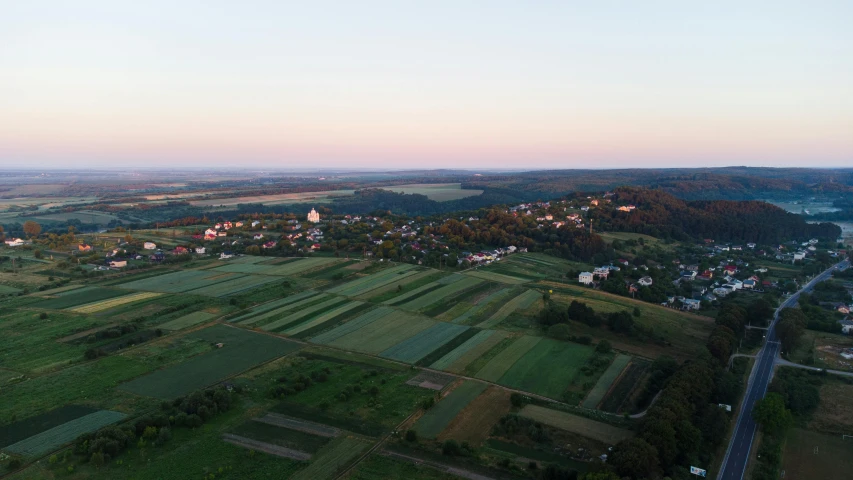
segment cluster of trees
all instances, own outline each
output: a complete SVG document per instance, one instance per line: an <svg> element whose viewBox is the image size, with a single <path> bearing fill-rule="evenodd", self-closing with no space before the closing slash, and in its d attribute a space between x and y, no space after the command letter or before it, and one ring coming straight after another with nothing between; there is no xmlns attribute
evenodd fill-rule
<svg viewBox="0 0 853 480"><path fill-rule="evenodd" d="M711 355L722 365L727 365L730 356L734 353L738 342L743 336L747 325L762 327L766 326L772 318L774 310L767 298L762 297L753 301L745 308L732 303L725 303L718 314L715 322L716 326L709 337L706 346Z"/></svg>
<svg viewBox="0 0 853 480"><path fill-rule="evenodd" d="M818 238L835 240L841 235L840 227L830 223L810 224L800 215L789 213L766 202L754 201L683 201L663 191L628 187L622 187L615 190L614 203L636 205L637 209L629 214L610 208L597 208L590 211L591 216L599 227L608 230L642 233L661 238L669 238L680 240L711 238L721 241L742 242L753 242L765 244L781 243L792 239L803 240Z"/></svg>
<svg viewBox="0 0 853 480"><path fill-rule="evenodd" d="M150 443L160 446L168 442L172 436L171 428L196 428L217 415L230 409L233 403L232 394L223 387L217 387L202 391L198 391L186 397L176 399L172 402L164 402L159 413L151 414L141 418L132 425L106 427L95 432L85 433L76 439L72 452L97 468L105 465L136 441L139 448L143 448Z"/></svg>

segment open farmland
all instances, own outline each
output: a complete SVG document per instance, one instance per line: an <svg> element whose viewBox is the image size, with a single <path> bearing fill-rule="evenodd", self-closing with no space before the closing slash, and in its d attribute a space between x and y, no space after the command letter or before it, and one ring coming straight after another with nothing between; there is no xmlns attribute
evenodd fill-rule
<svg viewBox="0 0 853 480"><path fill-rule="evenodd" d="M74 307L68 310L78 313L87 314L96 313L124 305L157 297L163 294L155 292L139 292L103 300Z"/></svg>
<svg viewBox="0 0 853 480"><path fill-rule="evenodd" d="M534 405L527 405L520 411L520 415L550 426L568 431L586 437L613 445L623 440L633 437L633 432L606 424L560 411Z"/></svg>
<svg viewBox="0 0 853 480"><path fill-rule="evenodd" d="M260 321L262 316L268 314L275 312L283 312L300 305L313 302L321 298L325 298L326 294L322 294L322 297L318 297L318 292L309 290L280 299L262 304L251 309L246 313L229 319L228 322L251 324Z"/></svg>
<svg viewBox="0 0 853 480"><path fill-rule="evenodd" d="M125 289L160 292L163 293L180 293L198 289L244 276L239 274L217 272L202 270L183 270L123 283L117 286Z"/></svg>
<svg viewBox="0 0 853 480"><path fill-rule="evenodd" d="M504 374L494 381L510 387L539 394L550 398L559 399L573 381L582 367L593 352L593 348L569 342L562 342L550 339L541 339L541 341L535 342L530 348L507 368ZM494 360L501 362L501 366L512 360L518 351L524 348L521 342L532 337L523 337ZM494 376L490 372L477 377L490 379ZM518 346L518 350L512 348Z"/></svg>
<svg viewBox="0 0 853 480"><path fill-rule="evenodd" d="M166 330L175 331L209 321L215 318L218 315L202 311L198 311L182 316L178 318L162 324L157 327Z"/></svg>
<svg viewBox="0 0 853 480"><path fill-rule="evenodd" d="M91 432L110 424L120 421L127 416L123 413L105 410L101 410L75 419L49 429L13 444L2 449L7 452L27 456L34 456L46 453L55 449L64 444L72 441L84 433Z"/></svg>
<svg viewBox="0 0 853 480"><path fill-rule="evenodd" d="M484 190L476 189L462 189L461 183L449 183L445 184L410 184L381 187L382 189L399 193L412 195L413 194L425 195L431 200L440 202L454 200L481 195Z"/></svg>
<svg viewBox="0 0 853 480"><path fill-rule="evenodd" d="M0 285L0 295L14 294L19 292L21 291L20 289L4 285Z"/></svg>
<svg viewBox="0 0 853 480"><path fill-rule="evenodd" d="M10 445L24 440L50 429L98 411L97 409L91 407L79 405L65 405L54 410L34 416L5 425L0 430L0 450Z"/></svg>
<svg viewBox="0 0 853 480"><path fill-rule="evenodd" d="M310 462L309 466L292 477L295 480L322 480L331 479L354 460L362 453L367 450L370 445L367 441L356 437L339 437L317 452L316 457Z"/></svg>
<svg viewBox="0 0 853 480"><path fill-rule="evenodd" d="M67 309L81 305L94 303L99 301L117 297L128 293L121 290L99 287L86 287L84 288L65 292L54 298L49 299L36 303L35 306L47 309Z"/></svg>
<svg viewBox="0 0 853 480"><path fill-rule="evenodd" d="M466 331L469 327L440 322L403 341L384 351L379 355L384 357L409 363L413 363L417 362L434 350L439 348L459 335Z"/></svg>
<svg viewBox="0 0 853 480"><path fill-rule="evenodd" d="M837 479L848 478L853 467L853 442L849 439L844 439L839 435L830 435L793 427L787 435L782 458L782 467L785 473L785 478L796 479Z"/></svg>
<svg viewBox="0 0 853 480"><path fill-rule="evenodd" d="M412 284L417 284L428 283L435 280L443 274L434 270L427 269L411 275L407 275L385 285L370 290L363 294L356 297L357 298L367 300L386 295L392 292L396 292L398 288L404 288Z"/></svg>
<svg viewBox="0 0 853 480"><path fill-rule="evenodd" d="M454 439L461 442L467 441L474 445L478 445L486 439L492 430L493 426L505 415L510 412L511 407L510 398L510 392L502 388L491 386L465 407L448 425L438 436L438 440Z"/></svg>
<svg viewBox="0 0 853 480"><path fill-rule="evenodd" d="M454 373L464 373L469 366L476 360L480 358L503 342L508 339L508 333L501 331L493 331L493 334L472 345L463 345L466 349L457 356L443 369ZM452 352L450 353L456 355Z"/></svg>
<svg viewBox="0 0 853 480"><path fill-rule="evenodd" d="M214 297L223 297L237 294L277 280L275 278L259 275L248 275L242 277L234 278L221 282L188 291L185 293Z"/></svg>
<svg viewBox="0 0 853 480"><path fill-rule="evenodd" d="M398 304L399 308L406 310L415 311L423 309L443 300L447 297L451 295L483 283L481 279L467 277L449 284L444 285L439 288L428 292L404 303Z"/></svg>
<svg viewBox="0 0 853 480"><path fill-rule="evenodd" d="M190 359L182 363L141 377L121 385L120 389L136 394L165 399L178 397L207 386L259 364L290 353L298 349L300 345L283 339L223 325L217 325L189 334L189 336L214 344L223 343L222 347Z"/></svg>
<svg viewBox="0 0 853 480"><path fill-rule="evenodd" d="M224 206L228 207L245 204L282 205L308 203L330 203L337 197L353 195L354 190L333 190L331 191L306 192L282 194L261 195L211 199L190 200L190 204L197 206Z"/></svg>
<svg viewBox="0 0 853 480"><path fill-rule="evenodd" d="M490 281L493 281L506 284L513 285L521 284L530 281L530 279L515 277L491 271L473 269L468 271L464 272L465 275L479 278Z"/></svg>
<svg viewBox="0 0 853 480"><path fill-rule="evenodd" d="M268 331L277 331L281 330L289 325L302 320L307 320L312 315L318 312L322 312L330 308L334 308L347 302L347 299L340 297L333 296L323 301L315 304L309 307L303 307L288 315L261 326L262 329Z"/></svg>
<svg viewBox="0 0 853 480"><path fill-rule="evenodd" d="M312 434L303 430L290 428L289 426L266 422L262 418L250 420L238 426L231 433L258 441L302 451L313 454L328 443L333 436L321 436Z"/></svg>
<svg viewBox="0 0 853 480"><path fill-rule="evenodd" d="M311 343L324 344L328 344L340 338L348 335L364 327L377 320L393 313L395 311L388 307L378 307L363 314L327 332L316 336L311 339Z"/></svg>
<svg viewBox="0 0 853 480"><path fill-rule="evenodd" d="M300 334L308 330L315 328L320 327L328 322L334 321L338 317L345 314L350 311L365 305L364 302L356 301L350 301L331 310L313 318L309 321L300 324L282 331L283 334L291 336Z"/></svg>
<svg viewBox="0 0 853 480"><path fill-rule="evenodd" d="M277 264L245 263L231 263L211 269L220 272L255 274L274 276L288 276L295 275L315 269L323 268L340 260L334 258L324 257L316 257L312 258L299 258L289 259L282 263Z"/></svg>
<svg viewBox="0 0 853 480"><path fill-rule="evenodd" d="M517 339L505 349L492 359L476 373L476 377L493 382L497 382L511 367L529 351L535 347L543 339L539 337L524 336Z"/></svg>
<svg viewBox="0 0 853 480"><path fill-rule="evenodd" d="M650 364L648 361L638 359L634 358L631 362L618 378L615 384L612 385L600 404L600 409L607 412L618 413L625 409L626 400L629 399L633 391L639 386L645 372Z"/></svg>
<svg viewBox="0 0 853 480"><path fill-rule="evenodd" d="M331 346L373 354L378 354L434 325L436 322L427 318L396 311L392 311L386 315L375 320L356 330L327 343ZM347 323L338 328L347 327Z"/></svg>
<svg viewBox="0 0 853 480"><path fill-rule="evenodd" d="M483 330L478 332L473 336L457 347L443 356L438 360L431 364L430 368L443 370L448 368L462 356L472 349L486 341L490 337L496 333L494 330Z"/></svg>
<svg viewBox="0 0 853 480"><path fill-rule="evenodd" d="M487 386L485 383L469 380L461 384L440 400L435 406L430 409L418 420L414 426L414 430L421 436L428 438L436 438L451 422L462 410L485 390Z"/></svg>
<svg viewBox="0 0 853 480"><path fill-rule="evenodd" d="M518 310L524 310L532 306L538 300L542 297L539 293L533 290L525 290L524 292L507 302L491 316L486 320L476 326L480 328L490 328L500 324L512 314Z"/></svg>
<svg viewBox="0 0 853 480"><path fill-rule="evenodd" d="M355 296L362 295L372 290L398 281L410 275L414 275L417 271L416 267L408 264L402 264L384 270L376 274L365 276L345 283L328 290L328 292L347 296Z"/></svg>
<svg viewBox="0 0 853 480"><path fill-rule="evenodd" d="M598 380L596 384L587 396L583 403L584 408L596 409L608 392L611 386L617 379L626 367L631 362L631 357L627 355L619 354L604 373Z"/></svg>

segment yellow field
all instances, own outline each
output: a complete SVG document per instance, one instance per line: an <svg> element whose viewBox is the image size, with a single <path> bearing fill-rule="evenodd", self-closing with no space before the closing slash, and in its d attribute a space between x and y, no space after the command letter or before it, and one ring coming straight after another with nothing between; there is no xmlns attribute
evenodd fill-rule
<svg viewBox="0 0 853 480"><path fill-rule="evenodd" d="M69 309L69 311L86 314L98 312L116 307L122 305L148 299L162 295L161 293L151 292L141 292L132 294L87 304Z"/></svg>

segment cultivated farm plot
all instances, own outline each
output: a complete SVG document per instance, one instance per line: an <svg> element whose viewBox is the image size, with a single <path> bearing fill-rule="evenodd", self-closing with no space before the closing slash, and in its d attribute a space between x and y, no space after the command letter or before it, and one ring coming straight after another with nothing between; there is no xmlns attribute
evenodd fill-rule
<svg viewBox="0 0 853 480"><path fill-rule="evenodd" d="M21 291L20 289L4 285L0 285L0 295L12 294L17 293Z"/></svg>
<svg viewBox="0 0 853 480"><path fill-rule="evenodd" d="M503 302L513 294L515 290L511 288L506 288L495 291L481 300L474 305L467 309L462 313L451 320L452 323L465 324L469 323L469 319L475 319L480 312L492 307L492 303L497 304L497 302Z"/></svg>
<svg viewBox="0 0 853 480"><path fill-rule="evenodd" d="M314 297L319 293L315 291L309 290L285 298L265 303L251 309L246 313L228 320L231 323L245 323L247 324L256 323L257 317L275 310L285 311L290 308L294 308L297 304L302 302L309 303L314 301Z"/></svg>
<svg viewBox="0 0 853 480"><path fill-rule="evenodd" d="M522 416L556 428L562 429L579 435L613 445L621 441L633 437L633 432L607 424L568 413L535 405L527 405L518 413Z"/></svg>
<svg viewBox="0 0 853 480"><path fill-rule="evenodd" d="M168 293L172 292L177 293L193 290L234 279L242 277L244 275L203 270L184 270L132 281L118 285L121 288L133 290L152 291L157 292Z"/></svg>
<svg viewBox="0 0 853 480"><path fill-rule="evenodd" d="M217 317L217 315L202 311L198 311L180 317L160 325L157 327L165 330L174 331L186 328L209 321Z"/></svg>
<svg viewBox="0 0 853 480"><path fill-rule="evenodd" d="M396 266L386 269L379 273L359 278L329 289L328 292L347 296L355 296L362 295L374 289L396 282L405 277L417 273L416 267L408 264L401 264Z"/></svg>
<svg viewBox="0 0 853 480"><path fill-rule="evenodd" d="M480 328L490 328L501 323L513 313L518 310L523 310L529 308L536 301L541 298L540 294L533 290L526 290L508 302L504 305L488 319L477 325Z"/></svg>
<svg viewBox="0 0 853 480"><path fill-rule="evenodd" d="M231 279L225 281L188 291L185 293L215 297L223 297L232 295L256 288L261 285L277 281L277 279L268 276L256 275L249 275Z"/></svg>
<svg viewBox="0 0 853 480"><path fill-rule="evenodd" d="M273 265L253 263L254 264L239 263L229 264L212 269L221 272L225 272L255 274L274 276L287 276L296 275L303 272L317 268L321 268L340 260L327 257L317 257L315 258L301 258L291 259L283 263Z"/></svg>
<svg viewBox="0 0 853 480"><path fill-rule="evenodd" d="M409 363L415 363L433 351L439 348L467 330L469 327L447 323L440 322L401 342L382 352L380 356Z"/></svg>
<svg viewBox="0 0 853 480"><path fill-rule="evenodd" d="M332 321L338 317L364 304L364 302L358 301L351 301L323 314L313 318L309 321L293 327L286 329L282 333L289 336L297 335L310 329L318 327L328 322Z"/></svg>
<svg viewBox="0 0 853 480"><path fill-rule="evenodd" d="M620 376L615 384L609 390L600 404L600 409L607 412L616 413L620 413L624 408L626 401L638 385L645 372L650 364L650 362L634 358Z"/></svg>
<svg viewBox="0 0 853 480"><path fill-rule="evenodd" d="M470 338L453 350L449 352L431 365L430 368L434 369L445 370L463 355L475 347L481 344L497 332L493 330L482 330Z"/></svg>
<svg viewBox="0 0 853 480"><path fill-rule="evenodd" d="M230 433L223 434L223 440L228 443L254 451L258 451L279 457L302 461L306 461L311 459L311 454L309 453L250 438Z"/></svg>
<svg viewBox="0 0 853 480"><path fill-rule="evenodd" d="M469 277L465 278L443 286L411 300L398 305L401 309L415 311L423 309L443 300L451 295L483 283L483 280Z"/></svg>
<svg viewBox="0 0 853 480"><path fill-rule="evenodd" d="M31 437L50 429L98 411L97 409L86 406L72 404L63 406L47 412L8 424L3 425L0 429L0 449Z"/></svg>
<svg viewBox="0 0 853 480"><path fill-rule="evenodd" d="M482 271L478 269L474 269L464 272L465 275L479 278L490 281L493 281L506 284L513 285L521 284L530 281L530 279L522 278L484 270Z"/></svg>
<svg viewBox="0 0 853 480"><path fill-rule="evenodd" d="M438 436L438 440L454 439L460 442L465 441L477 446L488 437L494 425L505 415L509 412L511 407L510 392L502 388L490 386L463 409Z"/></svg>
<svg viewBox="0 0 853 480"><path fill-rule="evenodd" d="M278 331L291 324L303 320L307 320L312 315L318 312L333 308L347 301L345 298L334 296L322 302L313 305L309 307L302 308L288 315L261 326L264 331Z"/></svg>
<svg viewBox="0 0 853 480"><path fill-rule="evenodd" d="M68 309L73 312L84 314L96 313L123 305L140 301L146 300L160 296L162 293L152 292L139 292L86 304Z"/></svg>
<svg viewBox="0 0 853 480"><path fill-rule="evenodd" d="M191 358L184 362L135 379L121 385L118 389L141 395L165 399L172 399L203 388L262 363L298 350L300 345L285 339L219 324L188 334L188 337L202 340L214 344L223 343L222 347Z"/></svg>
<svg viewBox="0 0 853 480"><path fill-rule="evenodd" d="M439 401L436 405L429 409L415 424L413 428L419 435L428 438L436 438L464 408L482 393L487 388L487 384L480 382L468 380L464 382Z"/></svg>
<svg viewBox="0 0 853 480"><path fill-rule="evenodd" d="M421 281L430 277L440 275L440 273L429 269L409 275L402 276L398 279L385 285L370 290L363 294L356 297L357 298L367 300L393 291L400 287L405 287L410 284Z"/></svg>
<svg viewBox="0 0 853 480"><path fill-rule="evenodd" d="M353 332L331 341L326 345L373 354L378 354L407 339L433 326L436 322L428 318L397 311L392 312L372 322ZM338 328L349 325L345 324Z"/></svg>
<svg viewBox="0 0 853 480"><path fill-rule="evenodd" d="M513 365L540 342L543 338L530 336L524 336L517 339L505 349L492 359L481 369L476 373L475 377L494 382L497 382Z"/></svg>
<svg viewBox="0 0 853 480"><path fill-rule="evenodd" d="M308 467L300 471L291 478L294 480L324 480L332 478L347 466L368 448L371 445L367 441L356 437L344 437L343 436L334 440L318 452L315 458L311 462Z"/></svg>
<svg viewBox="0 0 853 480"><path fill-rule="evenodd" d="M469 345L464 352L460 352L456 358L449 362L447 366L441 369L455 373L463 373L468 365L473 362L507 338L509 334L503 331L493 331L494 333L473 345ZM449 353L455 355L454 351ZM466 346L464 344L460 347Z"/></svg>
<svg viewBox="0 0 853 480"><path fill-rule="evenodd" d="M128 293L125 291L100 287L87 287L63 293L55 298L48 299L34 304L37 308L54 309L66 309L78 306L121 296Z"/></svg>
<svg viewBox="0 0 853 480"><path fill-rule="evenodd" d="M581 368L593 353L593 348L569 342L563 342L551 339L542 339L511 365L501 377L496 381L501 384L521 390L531 392L551 398L558 399L572 382ZM515 343L495 358L497 360L510 355ZM529 337L522 337L521 341Z"/></svg>
<svg viewBox="0 0 853 480"><path fill-rule="evenodd" d="M84 433L91 432L121 420L127 416L123 413L105 410L101 410L67 422L15 443L4 448L3 450L10 453L27 456L35 456L49 452L75 439Z"/></svg>
<svg viewBox="0 0 853 480"><path fill-rule="evenodd" d="M83 287L83 285L72 284L43 291L36 292L30 295L41 297L49 297L58 295L66 293L72 290L79 289Z"/></svg>
<svg viewBox="0 0 853 480"><path fill-rule="evenodd" d="M612 385L631 361L631 357L627 355L618 354L606 371L602 375L587 396L583 403L583 407L595 410L602 401Z"/></svg>
<svg viewBox="0 0 853 480"><path fill-rule="evenodd" d="M411 184L382 187L382 189L399 193L425 195L431 200L440 202L445 201L456 200L473 196L477 196L482 194L484 190L476 189L462 189L461 183L450 183L448 184Z"/></svg>
<svg viewBox="0 0 853 480"><path fill-rule="evenodd" d="M391 307L380 307L364 313L348 322L329 331L316 336L311 339L311 343L322 344L328 344L340 338L348 335L360 329L377 320L395 312Z"/></svg>

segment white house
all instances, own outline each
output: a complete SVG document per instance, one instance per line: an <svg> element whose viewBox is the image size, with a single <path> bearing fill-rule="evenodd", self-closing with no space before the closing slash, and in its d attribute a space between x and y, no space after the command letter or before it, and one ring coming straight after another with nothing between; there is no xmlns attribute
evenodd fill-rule
<svg viewBox="0 0 853 480"><path fill-rule="evenodd" d="M700 300L690 299L686 299L686 298L682 300L683 308L686 310L699 310L701 305Z"/></svg>
<svg viewBox="0 0 853 480"><path fill-rule="evenodd" d="M581 272L579 275L578 279L579 283L583 283L583 284L587 285L593 282L593 274L589 272Z"/></svg>
<svg viewBox="0 0 853 480"><path fill-rule="evenodd" d="M254 228L260 224L261 222L256 220L251 223L251 227Z"/></svg>
<svg viewBox="0 0 853 480"><path fill-rule="evenodd" d="M840 320L837 322L841 325L842 333L846 334L850 334L853 330L853 320L845 319L844 320Z"/></svg>
<svg viewBox="0 0 853 480"><path fill-rule="evenodd" d="M127 261L125 260L115 260L109 262L109 266L112 268L122 268L127 266Z"/></svg>
<svg viewBox="0 0 853 480"><path fill-rule="evenodd" d="M801 251L800 251L793 254L793 260L804 260L806 253Z"/></svg>
<svg viewBox="0 0 853 480"><path fill-rule="evenodd" d="M157 246L155 243L151 242L144 242L143 247L145 249L149 250L153 250L157 248Z"/></svg>
<svg viewBox="0 0 853 480"><path fill-rule="evenodd" d="M253 235L253 239L255 240L259 240L265 237L264 236L264 235L260 233L256 233L258 234Z"/></svg>
<svg viewBox="0 0 853 480"><path fill-rule="evenodd" d="M209 228L204 231L205 235L216 236L217 234L217 230L212 228Z"/></svg>
<svg viewBox="0 0 853 480"><path fill-rule="evenodd" d="M222 252L220 255L220 259L228 259L234 257L233 253L229 252Z"/></svg>
<svg viewBox="0 0 853 480"><path fill-rule="evenodd" d="M654 283L653 282L652 278L648 276L643 276L645 277L640 278L637 283L642 286L650 286Z"/></svg>
<svg viewBox="0 0 853 480"><path fill-rule="evenodd" d="M204 247L196 247L195 249L195 253L198 254L205 254L206 252L206 248Z"/></svg>
<svg viewBox="0 0 853 480"><path fill-rule="evenodd" d="M748 279L742 282L744 283L742 284L743 288L748 289L754 289L757 283L754 279Z"/></svg>
<svg viewBox="0 0 853 480"><path fill-rule="evenodd" d="M13 247L20 246L24 244L24 241L20 238L12 238L5 240L5 244L9 247Z"/></svg>

